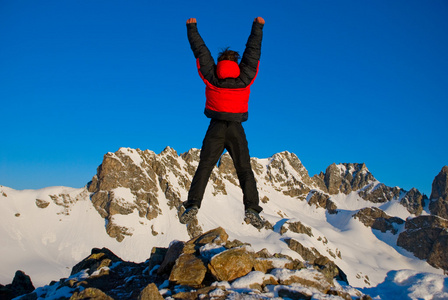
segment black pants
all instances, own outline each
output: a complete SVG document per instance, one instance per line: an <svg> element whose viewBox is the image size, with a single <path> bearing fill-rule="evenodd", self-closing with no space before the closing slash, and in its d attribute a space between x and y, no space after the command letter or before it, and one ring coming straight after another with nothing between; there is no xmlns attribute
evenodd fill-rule
<svg viewBox="0 0 448 300"><path fill-rule="evenodd" d="M258 212L263 211L259 204L259 197L253 172L250 163L250 158L247 140L242 124L238 122L225 121L212 119L204 139L200 155L200 161L192 182L188 197L188 201L184 204L187 208L194 205L200 207L209 177L214 167L217 163L225 148L232 158L243 193L243 202L246 210L251 208Z"/></svg>

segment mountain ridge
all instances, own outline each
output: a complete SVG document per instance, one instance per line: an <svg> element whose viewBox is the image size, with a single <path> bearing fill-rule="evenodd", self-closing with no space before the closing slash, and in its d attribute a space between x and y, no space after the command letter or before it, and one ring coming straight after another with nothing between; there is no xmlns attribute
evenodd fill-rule
<svg viewBox="0 0 448 300"><path fill-rule="evenodd" d="M22 242L22 248L27 248L25 229L37 224L43 213L52 227L66 222L82 227L82 234L71 229L75 237L83 240L65 259L52 259L50 265L62 265L67 269L84 256L92 247L107 247L118 252L119 256L138 262L147 259L149 250L154 246L167 246L174 240L186 240L221 225L227 229L232 237L250 242L255 249L268 248L272 253L286 253L298 258L306 253L298 254L287 240L295 239L307 248L314 248L321 253L330 256L347 274L349 282L356 287L374 286L381 282L389 271L411 265L416 270L441 274L436 268L447 269L446 258L439 249L433 256L414 258L413 242L401 244L405 249L397 246L399 236L406 233L406 240L415 242L421 235L430 233L436 238L426 246L429 252L445 247L445 223L437 221L439 218L446 219L445 206L447 201L444 167L432 187L437 190L437 199L428 198L415 189L406 191L398 187L388 187L376 180L364 163L331 164L324 172L310 177L297 155L284 151L265 159L252 158L251 163L257 180L263 215L270 225L259 231L243 223L242 196L230 156L225 153L213 171L206 192L204 204L198 215L198 223L188 228L177 222L177 209L186 197L191 179L198 164L200 149L192 149L179 155L174 149L167 147L159 155L149 150L121 148L118 151L106 153L97 173L85 187L80 189L56 187L39 190L17 191L1 186L0 196L6 212L2 223L13 245L2 256L12 255ZM368 237L365 244L383 249L387 257L398 261L390 266L364 262L356 267L350 266L358 255L367 261L367 255L363 251L373 251L353 242L360 234ZM74 245L68 239L61 243L60 233L50 232L47 224L28 238L47 247L67 249ZM406 228L407 219L415 219L413 223L426 224L417 235L415 228ZM28 221L32 225L22 224L13 230L3 224L9 221L13 225L25 220L29 214L34 219ZM2 275L3 280L14 273L12 270L15 261L6 263L10 273ZM310 228L311 236L290 228ZM418 223L419 217L430 217L432 220ZM40 255L43 262L49 262L45 255ZM425 259L434 266L432 268L420 259ZM34 205L31 213L29 203ZM371 256L379 255L375 250ZM10 205L15 198L16 205ZM79 240L73 239L75 245Z"/></svg>

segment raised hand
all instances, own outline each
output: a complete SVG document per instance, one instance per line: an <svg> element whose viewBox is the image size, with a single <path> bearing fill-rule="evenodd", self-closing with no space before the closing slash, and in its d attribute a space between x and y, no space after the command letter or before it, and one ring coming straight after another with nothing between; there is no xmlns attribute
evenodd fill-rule
<svg viewBox="0 0 448 300"><path fill-rule="evenodd" d="M197 22L196 18L189 18L186 23L188 24L197 23Z"/></svg>
<svg viewBox="0 0 448 300"><path fill-rule="evenodd" d="M254 22L260 23L261 24L265 24L265 20L261 17L256 17L258 18L255 18Z"/></svg>

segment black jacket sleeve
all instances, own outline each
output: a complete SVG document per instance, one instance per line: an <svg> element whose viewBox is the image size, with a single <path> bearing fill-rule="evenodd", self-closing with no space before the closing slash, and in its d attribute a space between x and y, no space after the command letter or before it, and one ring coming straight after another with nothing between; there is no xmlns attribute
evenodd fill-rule
<svg viewBox="0 0 448 300"><path fill-rule="evenodd" d="M251 33L246 44L246 47L241 60L240 65L240 72L241 70L240 78L244 81L246 85L250 84L256 75L258 70L258 64L260 59L261 53L261 47L263 35L263 31L262 30L264 25L257 22L253 22Z"/></svg>
<svg viewBox="0 0 448 300"><path fill-rule="evenodd" d="M199 59L200 71L206 80L213 81L216 67L214 60L210 52L202 38L199 33L197 27L197 23L191 23L187 25L187 34L190 46L196 59Z"/></svg>

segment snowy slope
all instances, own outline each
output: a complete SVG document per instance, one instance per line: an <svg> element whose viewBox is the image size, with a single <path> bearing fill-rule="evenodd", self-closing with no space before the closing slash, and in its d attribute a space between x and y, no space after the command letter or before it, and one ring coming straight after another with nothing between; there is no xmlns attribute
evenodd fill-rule
<svg viewBox="0 0 448 300"><path fill-rule="evenodd" d="M207 188L203 204L198 215L199 224L205 232L221 225L229 235L229 239L237 239L251 244L255 252L267 247L270 253L282 253L301 260L300 255L288 248L285 238L293 238L307 247L314 247L322 254L329 256L346 274L350 285L381 294L375 288L396 286L398 280L390 274L405 274L413 278L431 278L441 285L441 292L448 285L442 271L432 267L412 254L396 246L397 235L374 230L352 217L360 208L375 206L380 207L390 215L405 219L412 215L396 199L385 204L376 204L363 200L356 193L332 195L330 199L338 205L338 214L330 214L324 209L309 205L306 200L284 195L275 184L266 183L267 168L256 174L261 197L266 196L270 200L261 204L264 209L261 215L273 225L273 230L263 229L259 231L243 221L242 193L239 187L225 179L226 194L216 193L211 184ZM190 240L186 227L178 222L176 209L169 209L168 201L162 193L157 194L161 214L151 220L139 216L137 210L127 215L116 214L112 216L113 222L127 228L132 235L126 236L122 242L110 237L105 230L106 222L93 206L87 188L77 189L62 187L18 191L0 185L0 235L1 239L0 254L0 284L9 284L16 270L20 269L30 276L36 288L63 277L68 277L73 266L89 254L92 247L107 247L124 260L140 262L149 258L152 247L166 247L174 240ZM312 236L291 232L279 233L283 223L296 221L312 228ZM115 190L116 198L126 203L134 203L134 195L125 187ZM186 199L187 190L177 184L176 177L170 173L170 182L180 194L181 199ZM141 164L141 159L134 150L126 149L135 163ZM268 165L273 159L259 159L257 164ZM286 165L285 169L291 171L286 176L292 177L295 169ZM186 163L177 156L178 165L182 166ZM386 285L385 279L393 283Z"/></svg>

